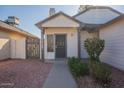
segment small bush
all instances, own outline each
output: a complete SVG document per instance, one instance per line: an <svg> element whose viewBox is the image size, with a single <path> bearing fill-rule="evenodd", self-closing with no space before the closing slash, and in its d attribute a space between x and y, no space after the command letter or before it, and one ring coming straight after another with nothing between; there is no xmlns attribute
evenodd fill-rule
<svg viewBox="0 0 124 93"><path fill-rule="evenodd" d="M92 73L93 77L104 87L109 87L111 82L111 70L105 65L100 62L93 62L91 63Z"/></svg>
<svg viewBox="0 0 124 93"><path fill-rule="evenodd" d="M85 40L85 47L90 58L90 60L95 60L100 61L99 57L104 48L105 41L98 38L92 38L90 39L91 38Z"/></svg>
<svg viewBox="0 0 124 93"><path fill-rule="evenodd" d="M73 75L78 77L82 76L87 75L89 74L89 70L88 65L89 64L81 62L81 60L77 58L76 58L72 57L74 58L69 58L68 63L71 71Z"/></svg>

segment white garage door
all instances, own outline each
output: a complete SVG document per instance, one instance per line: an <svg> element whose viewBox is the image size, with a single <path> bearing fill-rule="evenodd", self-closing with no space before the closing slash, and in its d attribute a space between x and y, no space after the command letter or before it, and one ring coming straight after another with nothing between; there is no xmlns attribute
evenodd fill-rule
<svg viewBox="0 0 124 93"><path fill-rule="evenodd" d="M26 54L25 43L25 39L19 40L17 40L11 39L11 58L24 59L25 59L26 55L24 54Z"/></svg>
<svg viewBox="0 0 124 93"><path fill-rule="evenodd" d="M124 19L123 22L118 22L112 25L107 27L100 30L100 38L104 39L105 41L105 48L103 52L102 51L101 59L102 61L118 68L124 70Z"/></svg>
<svg viewBox="0 0 124 93"><path fill-rule="evenodd" d="M81 36L81 58L88 58L89 57L87 52L84 46L84 41L88 38L90 38L97 37L97 33L93 32L95 33L89 33L86 31L81 31L80 38Z"/></svg>

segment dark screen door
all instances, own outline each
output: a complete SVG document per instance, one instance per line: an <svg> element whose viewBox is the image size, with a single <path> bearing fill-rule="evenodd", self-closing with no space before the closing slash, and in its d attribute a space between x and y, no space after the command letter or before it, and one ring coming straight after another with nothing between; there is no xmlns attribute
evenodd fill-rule
<svg viewBox="0 0 124 93"><path fill-rule="evenodd" d="M56 47L56 58L65 58L66 56L66 35L56 35L56 45L55 43Z"/></svg>

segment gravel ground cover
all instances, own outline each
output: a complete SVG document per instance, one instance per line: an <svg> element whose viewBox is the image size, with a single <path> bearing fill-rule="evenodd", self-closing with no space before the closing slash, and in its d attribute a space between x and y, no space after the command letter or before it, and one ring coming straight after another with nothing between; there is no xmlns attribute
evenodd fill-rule
<svg viewBox="0 0 124 93"><path fill-rule="evenodd" d="M0 64L0 87L5 88L15 88L13 87L18 88L41 88L43 86L44 82L46 79L52 67L52 64L50 63L42 63L41 60L28 59L26 60L11 60L1 61Z"/></svg>

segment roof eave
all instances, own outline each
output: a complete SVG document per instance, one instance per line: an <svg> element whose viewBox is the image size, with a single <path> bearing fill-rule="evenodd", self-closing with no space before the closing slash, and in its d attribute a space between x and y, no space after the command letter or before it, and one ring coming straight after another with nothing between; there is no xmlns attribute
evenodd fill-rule
<svg viewBox="0 0 124 93"><path fill-rule="evenodd" d="M37 38L38 38L38 37L28 32L21 29L17 27L14 27L7 24L2 21L0 22L4 25L6 26L4 26L0 25L1 28L5 29L16 32L23 35L32 37ZM12 29L9 28L11 27ZM7 27L8 25L8 29Z"/></svg>

